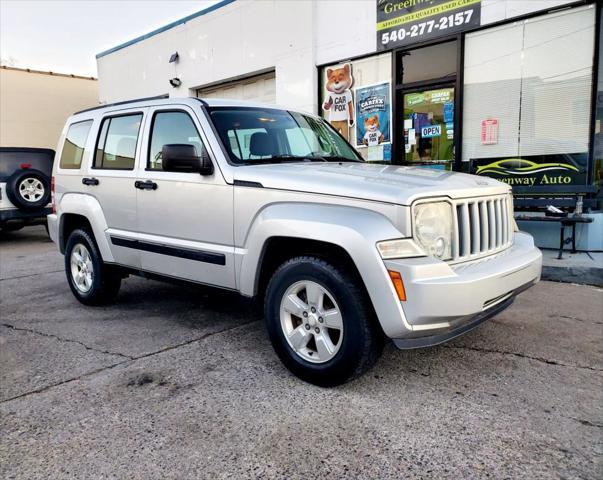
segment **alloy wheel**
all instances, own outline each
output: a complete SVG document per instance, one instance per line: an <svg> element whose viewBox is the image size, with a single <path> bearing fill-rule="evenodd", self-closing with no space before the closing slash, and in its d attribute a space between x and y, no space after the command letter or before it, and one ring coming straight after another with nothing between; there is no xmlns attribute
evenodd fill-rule
<svg viewBox="0 0 603 480"><path fill-rule="evenodd" d="M72 250L70 258L71 274L74 284L79 291L83 293L89 292L92 287L94 276L94 270L92 260L88 248L84 245L78 242Z"/></svg>
<svg viewBox="0 0 603 480"><path fill-rule="evenodd" d="M42 198L45 193L44 185L39 179L31 177L26 177L19 185L19 193L22 198L26 201L31 203L36 202Z"/></svg>
<svg viewBox="0 0 603 480"><path fill-rule="evenodd" d="M288 288L282 298L280 308L280 321L282 330L289 345L298 356L307 361L314 363L324 363L332 359L337 353L341 346L344 332L343 321L341 311L333 297L325 287L313 281L305 280L294 283Z"/></svg>

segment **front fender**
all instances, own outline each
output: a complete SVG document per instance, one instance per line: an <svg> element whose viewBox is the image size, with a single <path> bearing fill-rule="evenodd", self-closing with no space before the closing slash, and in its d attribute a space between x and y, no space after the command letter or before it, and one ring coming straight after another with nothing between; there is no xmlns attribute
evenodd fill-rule
<svg viewBox="0 0 603 480"><path fill-rule="evenodd" d="M115 262L105 233L108 228L104 214L100 204L97 199L89 195L77 193L66 193L61 197L58 210L60 214L59 219L60 245L64 245L66 240L63 237L65 214L75 214L85 217L89 222L92 228L95 239L104 261L107 262Z"/></svg>
<svg viewBox="0 0 603 480"><path fill-rule="evenodd" d="M400 238L401 234L387 217L373 211L355 207L301 203L280 203L267 206L256 216L245 240L244 248L237 249L240 259L238 286L243 295L254 296L262 252L265 244L271 237L290 237L320 241L337 245L345 249L355 264L364 282L376 313L385 333L392 337L400 333L402 325L406 329L410 329L384 264L376 248L376 243L382 240Z"/></svg>

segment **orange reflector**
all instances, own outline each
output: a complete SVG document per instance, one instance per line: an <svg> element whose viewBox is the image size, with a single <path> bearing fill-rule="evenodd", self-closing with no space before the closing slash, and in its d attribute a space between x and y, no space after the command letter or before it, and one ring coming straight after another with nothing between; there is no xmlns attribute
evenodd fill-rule
<svg viewBox="0 0 603 480"><path fill-rule="evenodd" d="M393 271L388 270L389 275L392 282L397 293L398 297L400 301L406 301L406 295L404 285L401 276L399 272Z"/></svg>

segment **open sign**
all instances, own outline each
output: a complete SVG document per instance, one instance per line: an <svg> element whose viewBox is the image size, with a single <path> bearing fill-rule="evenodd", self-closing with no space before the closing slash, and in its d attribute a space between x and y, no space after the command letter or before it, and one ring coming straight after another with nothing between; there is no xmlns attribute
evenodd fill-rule
<svg viewBox="0 0 603 480"><path fill-rule="evenodd" d="M424 127L421 130L421 136L424 138L436 137L441 135L441 125L432 125Z"/></svg>

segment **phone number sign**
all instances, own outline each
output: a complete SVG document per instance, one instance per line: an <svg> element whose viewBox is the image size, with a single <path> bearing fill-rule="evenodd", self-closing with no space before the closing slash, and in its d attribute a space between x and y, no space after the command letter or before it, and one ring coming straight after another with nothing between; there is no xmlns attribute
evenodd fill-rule
<svg viewBox="0 0 603 480"><path fill-rule="evenodd" d="M480 25L481 15L481 0L377 0L377 50L386 50L460 32L472 27Z"/></svg>

